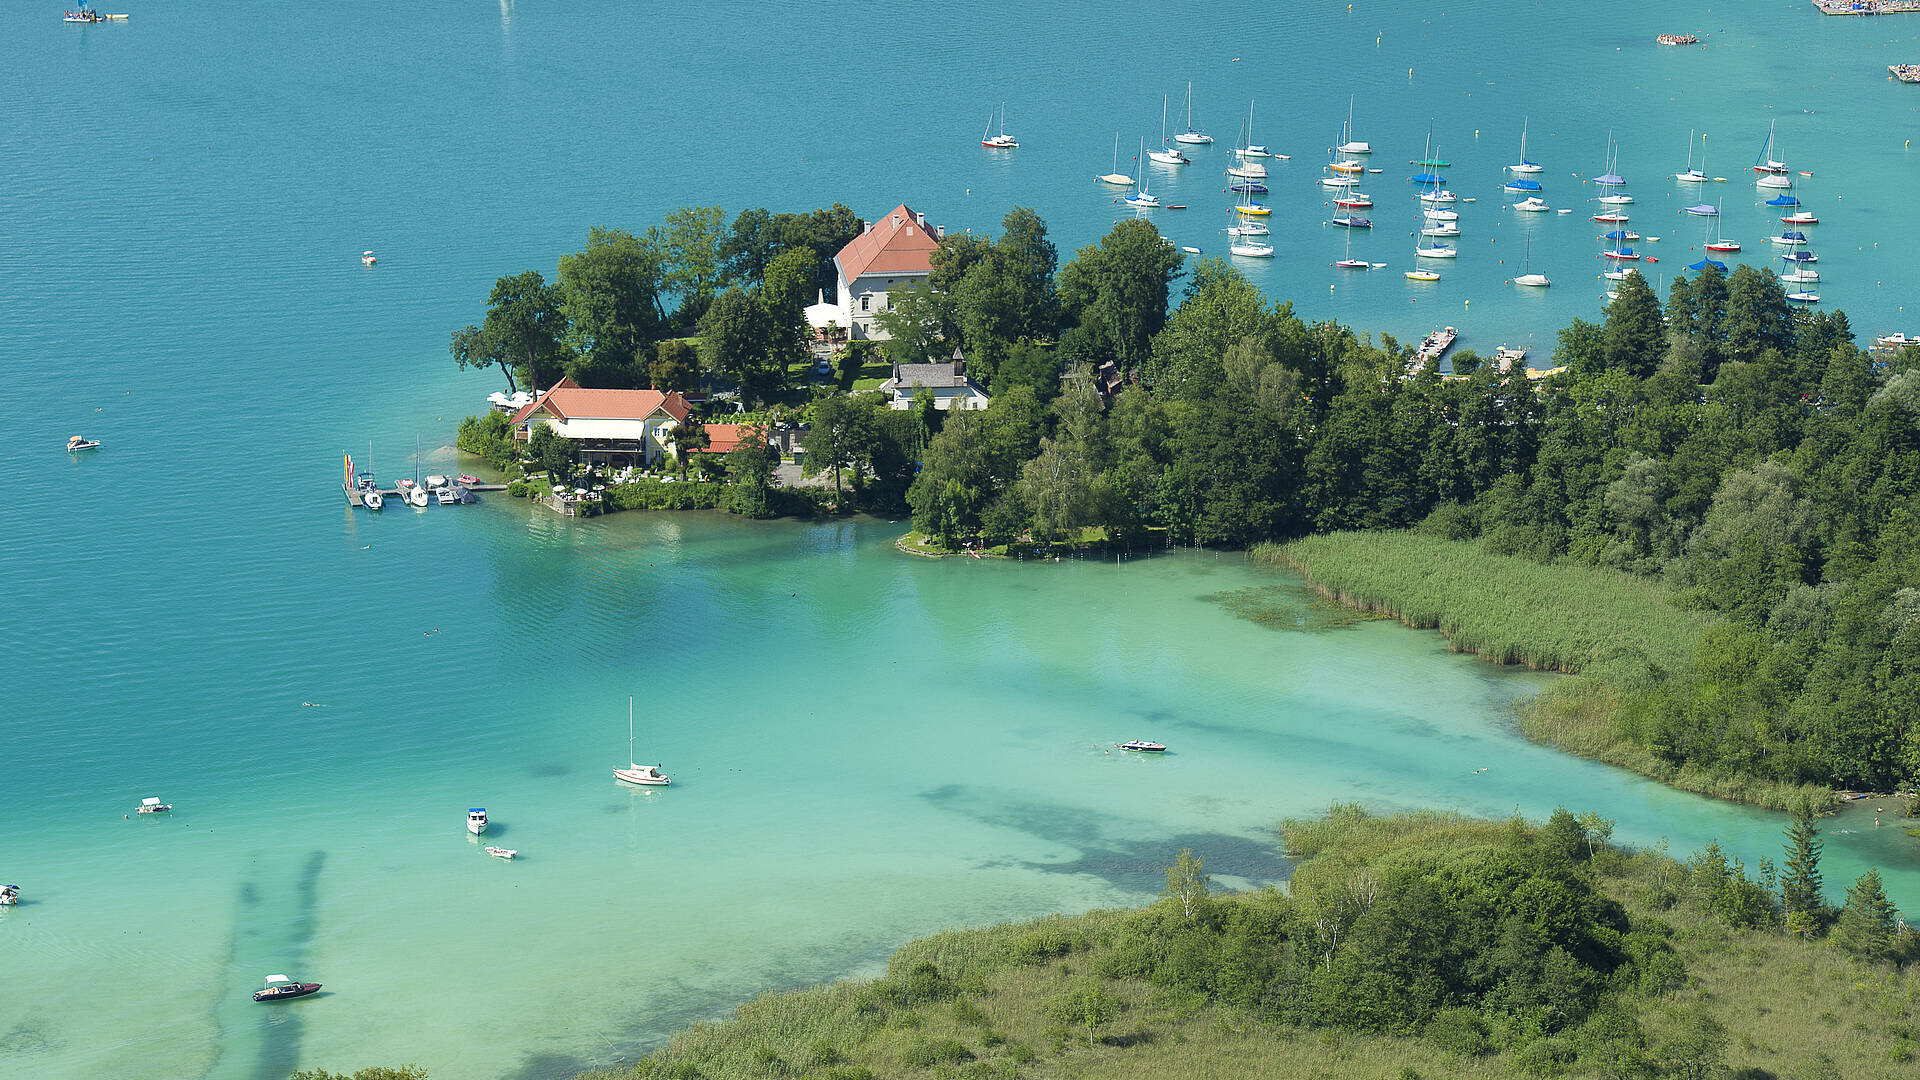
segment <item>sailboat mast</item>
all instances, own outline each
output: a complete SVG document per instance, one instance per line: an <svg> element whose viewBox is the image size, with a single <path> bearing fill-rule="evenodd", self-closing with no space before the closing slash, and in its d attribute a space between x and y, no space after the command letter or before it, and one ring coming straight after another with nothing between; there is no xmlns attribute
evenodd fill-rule
<svg viewBox="0 0 1920 1080"><path fill-rule="evenodd" d="M629 700L630 724L630 737L629 741L630 759L630 768L633 764L634 722L634 700L631 695Z"/></svg>

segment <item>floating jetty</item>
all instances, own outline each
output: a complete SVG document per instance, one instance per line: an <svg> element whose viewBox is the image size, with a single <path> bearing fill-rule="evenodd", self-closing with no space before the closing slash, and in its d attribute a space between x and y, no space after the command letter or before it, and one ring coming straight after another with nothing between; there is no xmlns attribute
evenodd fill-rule
<svg viewBox="0 0 1920 1080"><path fill-rule="evenodd" d="M1661 34L1657 36L1656 40L1659 45L1680 46L1699 44L1700 39L1696 34Z"/></svg>
<svg viewBox="0 0 1920 1080"><path fill-rule="evenodd" d="M477 484L475 485L456 485L452 487L459 503L470 504L478 501L474 493L506 491L506 484ZM377 489L384 500L391 500L398 506L405 506L406 490L396 487L382 487ZM363 507L362 490L343 484L343 490L348 505L354 507Z"/></svg>
<svg viewBox="0 0 1920 1080"><path fill-rule="evenodd" d="M1814 6L1826 15L1857 15L1862 16L1897 13L1920 12L1920 0L1813 0Z"/></svg>
<svg viewBox="0 0 1920 1080"><path fill-rule="evenodd" d="M1902 82L1920 84L1920 64L1894 64L1887 67L1892 77Z"/></svg>

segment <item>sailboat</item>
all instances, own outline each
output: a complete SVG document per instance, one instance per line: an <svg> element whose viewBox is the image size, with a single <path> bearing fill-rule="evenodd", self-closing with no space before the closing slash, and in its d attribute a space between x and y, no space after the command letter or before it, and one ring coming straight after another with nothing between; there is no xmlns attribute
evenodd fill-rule
<svg viewBox="0 0 1920 1080"><path fill-rule="evenodd" d="M629 705L630 721L629 757L630 761L628 768L612 770L615 779L628 783L643 786L668 786L671 780L661 772L658 765L643 766L633 762L634 727L633 722L633 699L630 695Z"/></svg>
<svg viewBox="0 0 1920 1080"><path fill-rule="evenodd" d="M1370 269L1371 265L1366 259L1356 259L1351 256L1351 248L1352 232L1350 228L1346 235L1346 253L1344 257L1334 263L1337 268L1355 270Z"/></svg>
<svg viewBox="0 0 1920 1080"><path fill-rule="evenodd" d="M1169 145L1166 133L1166 121L1167 99L1163 94L1162 145L1154 151L1147 152L1148 159L1156 163L1171 165L1189 165L1193 160L1185 156L1178 148Z"/></svg>
<svg viewBox="0 0 1920 1080"><path fill-rule="evenodd" d="M1518 163L1507 166L1506 170L1514 173L1529 175L1538 174L1543 171L1543 166L1528 159L1526 151L1527 131L1530 118L1523 120L1523 130L1520 147L1520 159Z"/></svg>
<svg viewBox="0 0 1920 1080"><path fill-rule="evenodd" d="M1185 144L1196 145L1205 145L1210 144L1214 141L1211 136L1193 127L1192 120L1192 106L1191 83L1189 80L1188 89L1188 115L1187 130L1174 136L1175 141Z"/></svg>
<svg viewBox="0 0 1920 1080"><path fill-rule="evenodd" d="M1144 173L1140 171L1140 164L1136 157L1136 190L1123 200L1127 205L1143 209L1157 208L1161 205L1159 200L1148 191ZM1144 150L1144 139L1141 146Z"/></svg>
<svg viewBox="0 0 1920 1080"><path fill-rule="evenodd" d="M1237 156L1243 158L1273 156L1265 145L1251 143L1251 133L1253 110L1253 104L1250 100L1249 113L1244 145L1234 151Z"/></svg>
<svg viewBox="0 0 1920 1080"><path fill-rule="evenodd" d="M1690 131L1688 167L1685 171L1675 174L1675 181L1683 183L1704 183L1709 181L1710 177L1702 169L1693 165L1693 133ZM1704 164L1704 135L1701 140L1702 146L1702 167Z"/></svg>
<svg viewBox="0 0 1920 1080"><path fill-rule="evenodd" d="M1020 144L1013 137L1006 134L1004 129L1005 111L1005 105L1003 101L1000 112L1000 130L998 134L989 135L993 127L993 118L991 111L987 127L983 132L981 143L983 147L995 149L1007 149L1018 148Z"/></svg>
<svg viewBox="0 0 1920 1080"><path fill-rule="evenodd" d="M1365 155L1371 153L1370 142L1353 140L1352 136L1353 120L1353 96L1350 95L1349 117L1342 129L1342 136L1343 142L1335 148L1340 154L1355 155Z"/></svg>
<svg viewBox="0 0 1920 1080"><path fill-rule="evenodd" d="M1270 232L1264 224L1246 224L1229 226L1229 250L1232 255L1253 258L1272 258L1276 251L1271 244L1256 238ZM1257 228L1257 232L1251 231Z"/></svg>
<svg viewBox="0 0 1920 1080"><path fill-rule="evenodd" d="M1703 245L1706 251L1724 253L1737 253L1741 251L1741 242L1724 240L1720 232L1720 217L1717 212L1713 219L1712 226L1713 237Z"/></svg>
<svg viewBox="0 0 1920 1080"><path fill-rule="evenodd" d="M1812 289L1812 282L1818 281L1818 274L1810 271L1802 260L1795 257L1806 255L1804 251L1790 249L1781 253L1784 269L1780 276L1783 281L1787 281L1789 272L1794 275L1792 282L1799 287L1786 293L1785 298L1791 302L1806 304L1820 303L1821 296Z"/></svg>
<svg viewBox="0 0 1920 1080"><path fill-rule="evenodd" d="M1752 168L1753 172L1769 175L1786 175L1789 170L1785 162L1771 157L1775 150L1775 127L1777 122L1770 122L1769 134Z"/></svg>
<svg viewBox="0 0 1920 1080"><path fill-rule="evenodd" d="M1117 153L1119 135L1117 131L1114 148L1113 167L1114 171L1097 177L1100 182L1120 186L1131 186L1133 182L1133 177L1127 174L1122 174L1117 171Z"/></svg>
<svg viewBox="0 0 1920 1080"><path fill-rule="evenodd" d="M1242 136L1233 152L1233 159L1226 170L1226 174L1232 177L1249 180L1264 180L1269 172L1264 164L1252 160L1244 153L1247 135L1250 131L1252 105L1250 101L1250 107L1248 123L1242 132Z"/></svg>
<svg viewBox="0 0 1920 1080"><path fill-rule="evenodd" d="M1531 236L1527 239L1526 258L1523 264L1523 273L1513 279L1513 284L1522 286L1537 287L1545 287L1550 286L1551 282L1547 275L1530 272L1530 258Z"/></svg>
<svg viewBox="0 0 1920 1080"><path fill-rule="evenodd" d="M1456 258L1459 250L1454 246L1442 243L1436 238L1430 238L1417 244L1414 254L1419 258ZM1428 222L1451 222L1457 220L1458 216L1457 212L1424 204L1416 199L1415 204L1419 209L1423 228Z"/></svg>
<svg viewBox="0 0 1920 1080"><path fill-rule="evenodd" d="M426 489L419 483L419 460L420 452L418 435L416 438L415 473L412 484L406 486L402 496L408 504L421 509L429 504L429 496Z"/></svg>

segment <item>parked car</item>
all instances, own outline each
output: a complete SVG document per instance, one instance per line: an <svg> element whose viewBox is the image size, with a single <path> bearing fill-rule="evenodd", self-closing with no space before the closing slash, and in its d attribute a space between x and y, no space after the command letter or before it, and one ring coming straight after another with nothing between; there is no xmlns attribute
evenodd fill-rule
<svg viewBox="0 0 1920 1080"><path fill-rule="evenodd" d="M828 361L822 360L817 362L814 368L814 373L818 376L823 378L831 376L833 372L832 366Z"/></svg>

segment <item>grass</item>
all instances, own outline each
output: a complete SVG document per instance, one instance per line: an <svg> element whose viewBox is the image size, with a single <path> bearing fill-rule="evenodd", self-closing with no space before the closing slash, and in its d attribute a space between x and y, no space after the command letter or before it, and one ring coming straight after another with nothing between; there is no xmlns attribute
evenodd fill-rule
<svg viewBox="0 0 1920 1080"><path fill-rule="evenodd" d="M1107 910L937 934L908 943L892 959L885 977L757 997L724 1020L689 1027L637 1065L595 1070L579 1080L663 1077L744 1080L772 1077L854 1080L889 1078L1148 1080L1201 1078L1387 1080L1427 1077L1517 1078L1529 1075L1511 1053L1456 1057L1427 1040L1278 1025L1248 1010L1209 1004L1200 995L1095 974L1132 911ZM1821 941L1807 942L1768 930L1734 932L1705 912L1689 891L1686 867L1661 853L1607 849L1592 862L1599 886L1640 919L1664 921L1688 973L1682 985L1663 995L1633 998L1632 1008L1655 1046L1689 1009L1706 1008L1727 1028L1725 1072L1736 1079L1909 1076L1920 1032L1920 973L1861 963ZM1304 858L1294 877L1300 888L1343 881L1355 867L1503 843L1515 825L1436 811L1382 818L1343 806L1324 818L1284 825L1287 847ZM1109 1019L1093 1033L1062 1020L1061 1003L1091 996L1102 1001ZM1257 903L1258 893L1225 900Z"/></svg>
<svg viewBox="0 0 1920 1080"><path fill-rule="evenodd" d="M1834 795L1822 786L1777 782L1671 764L1635 741L1625 718L1635 693L1691 666L1696 643L1714 617L1674 607L1661 584L1629 574L1571 563L1544 564L1485 552L1477 545L1407 532L1324 533L1282 545L1260 544L1249 553L1254 560L1297 570L1317 592L1356 609L1393 617L1414 628L1440 630L1452 648L1489 660L1574 675L1518 706L1518 727L1529 739L1632 770L1682 790L1782 810L1805 798L1831 803Z"/></svg>

